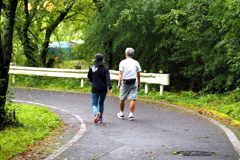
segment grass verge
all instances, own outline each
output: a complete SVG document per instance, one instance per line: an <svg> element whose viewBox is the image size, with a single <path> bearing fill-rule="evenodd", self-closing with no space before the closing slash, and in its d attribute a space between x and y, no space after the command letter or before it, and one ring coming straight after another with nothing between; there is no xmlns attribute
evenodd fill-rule
<svg viewBox="0 0 240 160"><path fill-rule="evenodd" d="M0 133L0 159L11 159L17 155L24 155L25 152L31 151L34 146L46 137L50 137L57 134L60 130L61 125L63 125L56 114L52 113L47 107L41 107L34 105L11 103L7 102L6 106L8 110L15 110L16 117L18 122L14 125L9 126L3 129Z"/></svg>

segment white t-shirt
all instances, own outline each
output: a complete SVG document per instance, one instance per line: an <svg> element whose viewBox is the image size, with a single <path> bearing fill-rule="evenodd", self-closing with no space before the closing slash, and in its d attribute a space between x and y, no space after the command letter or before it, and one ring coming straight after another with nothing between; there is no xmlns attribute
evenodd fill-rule
<svg viewBox="0 0 240 160"><path fill-rule="evenodd" d="M139 63L137 63L139 62L131 58L127 58L123 60L122 60L119 65L119 71L122 71L123 73L123 77L121 78L125 80L129 79L136 78L136 73L142 71Z"/></svg>

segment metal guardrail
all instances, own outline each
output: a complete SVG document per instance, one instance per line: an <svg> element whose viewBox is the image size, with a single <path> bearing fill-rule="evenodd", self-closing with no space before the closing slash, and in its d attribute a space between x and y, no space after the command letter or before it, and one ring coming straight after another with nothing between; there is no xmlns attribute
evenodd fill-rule
<svg viewBox="0 0 240 160"><path fill-rule="evenodd" d="M10 66L9 74L13 75L12 82L13 83L15 83L15 79L14 75L34 75L39 76L58 77L64 77L81 79L80 83L80 87L84 87L84 81L85 79L86 81L87 77L88 70L76 69L68 69L48 68L28 67ZM144 83L145 85L145 93L148 93L148 84L156 84L160 85L160 95L162 95L164 90L164 86L170 84L170 74L165 74L147 73L141 73L141 84ZM110 72L111 80L118 80L118 77L119 71L112 70L108 71Z"/></svg>

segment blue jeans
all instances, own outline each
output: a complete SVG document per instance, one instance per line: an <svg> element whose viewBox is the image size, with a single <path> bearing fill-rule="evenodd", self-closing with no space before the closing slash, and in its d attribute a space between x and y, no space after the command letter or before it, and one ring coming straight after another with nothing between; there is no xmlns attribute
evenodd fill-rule
<svg viewBox="0 0 240 160"><path fill-rule="evenodd" d="M102 117L104 110L104 101L106 97L107 92L106 94L106 92L101 92L103 93L92 93L92 107L94 115L98 113L99 111L101 114L99 118L103 118Z"/></svg>

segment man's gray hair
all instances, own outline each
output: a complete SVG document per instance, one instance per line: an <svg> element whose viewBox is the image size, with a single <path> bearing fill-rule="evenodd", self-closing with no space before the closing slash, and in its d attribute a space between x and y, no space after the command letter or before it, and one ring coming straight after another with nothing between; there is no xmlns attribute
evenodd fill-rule
<svg viewBox="0 0 240 160"><path fill-rule="evenodd" d="M134 53L134 49L132 48L126 48L125 52L129 57L133 57Z"/></svg>

